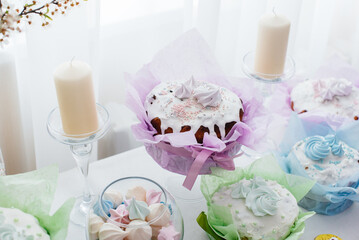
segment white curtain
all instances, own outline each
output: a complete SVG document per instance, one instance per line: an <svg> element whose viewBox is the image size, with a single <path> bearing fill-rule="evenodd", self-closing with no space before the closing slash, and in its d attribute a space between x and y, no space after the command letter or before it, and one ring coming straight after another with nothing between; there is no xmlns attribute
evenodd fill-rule
<svg viewBox="0 0 359 240"><path fill-rule="evenodd" d="M18 172L28 171L34 168L40 168L52 164L58 164L62 171L76 165L70 153L69 147L57 142L51 138L47 131L46 124L48 115L53 108L57 106L57 100L52 76L53 72L57 65L74 57L87 62L92 66L94 73L96 83L98 83L99 24L100 23L99 14L100 10L98 1L89 1L87 2L81 2L80 6L72 9L64 16L58 16L51 24L48 28L41 27L41 23L39 23L34 20L32 25L27 30L25 34L15 36L12 43L9 47L15 54L18 80L18 91L20 98L20 104L25 145L25 150L21 149L13 149L10 151L21 151L26 153L26 157L21 159L22 163L16 163L22 167L17 169ZM5 165L12 165L14 161L19 161L19 159L8 159L4 155ZM9 173L15 173L12 169Z"/></svg>
<svg viewBox="0 0 359 240"><path fill-rule="evenodd" d="M150 61L155 53L184 32L194 27L200 31L211 47L224 71L229 75L235 77L242 76L241 67L242 58L245 53L254 49L257 30L257 22L261 15L275 8L277 13L285 14L292 22L289 47L289 53L296 61L297 73L309 76L332 54L337 54L359 69L359 1L355 0L170 0L101 0L90 0L80 8L71 10L67 16L56 18L50 29L32 28L15 42L21 109L27 145L32 146L34 157L26 161L36 161L36 167L42 167L54 163L58 163L63 171L76 166L67 147L51 139L46 130L46 120L51 108L57 105L56 97L51 73L57 65L74 57L89 62L94 70L98 101L103 104L123 104L125 92L124 72L134 73L144 64ZM101 156L112 155L107 150L105 141L99 150ZM121 121L121 112L125 112L122 118L126 119L125 110L121 110L115 121ZM114 144L126 145L118 138Z"/></svg>

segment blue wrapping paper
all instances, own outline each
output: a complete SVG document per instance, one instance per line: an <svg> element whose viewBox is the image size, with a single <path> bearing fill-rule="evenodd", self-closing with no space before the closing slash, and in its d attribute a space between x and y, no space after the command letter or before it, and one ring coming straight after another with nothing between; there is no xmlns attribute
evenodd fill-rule
<svg viewBox="0 0 359 240"><path fill-rule="evenodd" d="M297 115L293 113L290 118L287 130L281 143L279 152L276 153L282 168L288 173L305 177L310 178L294 154L290 152L294 145L305 138L316 135L325 136L329 134L334 134L338 140L345 142L346 144L355 149L359 149L359 121L344 124L333 130L325 120L325 118L319 116L309 119L300 119ZM330 215L334 215L343 211L352 205L353 201L359 201L359 192L357 189L359 185L359 171L349 178L338 182L333 185L324 185L316 183L309 193L299 202L300 206L308 210L314 211L321 214Z"/></svg>

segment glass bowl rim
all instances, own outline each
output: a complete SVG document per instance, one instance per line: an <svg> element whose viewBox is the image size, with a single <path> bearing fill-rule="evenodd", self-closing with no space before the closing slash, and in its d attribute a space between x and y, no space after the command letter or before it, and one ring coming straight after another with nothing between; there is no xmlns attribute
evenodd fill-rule
<svg viewBox="0 0 359 240"><path fill-rule="evenodd" d="M102 202L102 199L104 199L104 195L106 191L111 186L116 183L121 181L138 179L147 181L152 183L158 186L161 190L164 195L166 201L162 202L167 208L168 197L167 196L167 190L155 181L151 179L145 177L139 176L128 176L130 177L126 177L115 180L108 184L102 192L99 197L99 202ZM105 212L103 208L103 204L100 203L99 205L101 212L106 219L106 221L108 221L113 224L120 227L127 228L139 228L143 227L150 226L164 215L166 210L164 209L163 208L162 213L155 218L150 221L145 221L145 223L143 224L138 225L134 226L129 226L129 224L125 224L117 222L111 219Z"/></svg>

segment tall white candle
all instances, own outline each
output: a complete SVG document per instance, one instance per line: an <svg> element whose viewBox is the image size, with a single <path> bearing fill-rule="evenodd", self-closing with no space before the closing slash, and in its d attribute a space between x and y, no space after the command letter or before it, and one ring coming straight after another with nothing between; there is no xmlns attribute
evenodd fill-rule
<svg viewBox="0 0 359 240"><path fill-rule="evenodd" d="M35 166L35 162L27 162L25 143L21 119L20 103L19 99L15 60L11 52L0 49L0 148L3 154L7 174L13 174L33 170ZM1 166L1 159L0 164Z"/></svg>
<svg viewBox="0 0 359 240"><path fill-rule="evenodd" d="M285 16L272 13L264 15L259 21L258 27L257 48L256 46L255 60L255 71L258 73L263 73L259 76L270 79L274 78L266 75L279 75L283 73L285 63L288 41L290 29L290 21Z"/></svg>
<svg viewBox="0 0 359 240"><path fill-rule="evenodd" d="M84 134L96 131L98 128L98 121L95 100L92 77L92 72L89 65L80 61L72 61L61 64L54 72L54 78L62 122L64 133L71 135L75 135Z"/></svg>

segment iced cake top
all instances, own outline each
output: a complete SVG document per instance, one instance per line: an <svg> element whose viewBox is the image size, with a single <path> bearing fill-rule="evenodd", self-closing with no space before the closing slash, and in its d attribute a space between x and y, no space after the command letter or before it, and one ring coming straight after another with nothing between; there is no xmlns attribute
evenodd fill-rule
<svg viewBox="0 0 359 240"><path fill-rule="evenodd" d="M358 120L359 114L359 89L354 86L350 81L344 78L327 78L325 79L311 79L300 83L294 87L291 93L292 109L298 113L316 110L353 119Z"/></svg>
<svg viewBox="0 0 359 240"><path fill-rule="evenodd" d="M257 240L282 239L289 234L290 229L294 223L299 213L299 209L295 198L288 190L276 182L271 180L265 180L259 176L249 180L243 179L237 183L220 189L212 196L212 203L218 205L227 206L231 211L233 221L241 237L246 237L249 239Z"/></svg>
<svg viewBox="0 0 359 240"><path fill-rule="evenodd" d="M225 123L240 122L240 110L243 114L243 106L239 97L234 93L226 88L209 83L195 80L192 77L189 81L183 82L164 82L156 86L148 95L145 102L145 108L148 114L149 119L159 118L161 121L161 132L164 133L167 128L172 128L174 133L180 132L183 126L190 126L192 131L196 131L202 126L208 127L211 135L216 136L214 126L217 125L221 136L225 137Z"/></svg>
<svg viewBox="0 0 359 240"><path fill-rule="evenodd" d="M338 181L346 179L359 172L359 154L358 150L352 148L345 143L336 139L335 135L319 136L318 135L309 137L295 144L292 149L292 152L297 158L305 170L309 177L321 184L326 185L335 185Z"/></svg>

